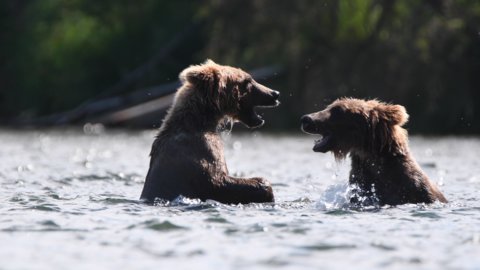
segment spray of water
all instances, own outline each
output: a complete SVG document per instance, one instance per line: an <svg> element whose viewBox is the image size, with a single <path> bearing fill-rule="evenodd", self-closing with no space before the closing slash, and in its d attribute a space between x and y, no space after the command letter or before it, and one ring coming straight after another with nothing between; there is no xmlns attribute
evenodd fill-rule
<svg viewBox="0 0 480 270"><path fill-rule="evenodd" d="M350 193L350 187L346 182L341 184L334 184L328 187L323 193L319 199L316 203L316 207L321 210L326 211L338 209L342 209L348 207L349 203Z"/></svg>
<svg viewBox="0 0 480 270"><path fill-rule="evenodd" d="M321 210L326 211L342 209L365 210L377 209L379 206L379 201L375 194L375 190L372 186L372 196L362 195L362 191L357 186L344 183L342 184L334 184L330 186L325 190L316 204L316 207Z"/></svg>

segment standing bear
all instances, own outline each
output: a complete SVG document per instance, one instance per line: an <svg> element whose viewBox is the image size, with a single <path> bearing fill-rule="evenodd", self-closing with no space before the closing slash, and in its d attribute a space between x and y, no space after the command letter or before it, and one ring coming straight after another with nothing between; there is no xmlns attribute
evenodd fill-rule
<svg viewBox="0 0 480 270"><path fill-rule="evenodd" d="M238 178L229 176L225 160L222 140L219 131L219 126L227 120L239 121L249 128L259 127L263 125L264 121L255 111L255 107L273 107L278 105L279 92L270 89L258 83L247 73L237 68L219 65L208 59L204 64L191 66L181 72L179 77L182 83L176 94L173 104L169 110L152 145L150 166L141 196L143 200L152 203L156 198L168 200L172 200L181 195L186 197L204 200L210 199L229 204L261 202L274 202L274 197L270 183L261 177L249 178Z"/></svg>
<svg viewBox="0 0 480 270"><path fill-rule="evenodd" d="M362 205L377 203L381 205L396 205L410 203L431 203L435 201L448 202L433 181L430 180L417 163L411 154L408 145L407 131L401 127L409 120L404 106L388 104L374 100L364 100L349 98L343 98L335 101L322 111L302 116L302 131L313 134L321 134L323 138L315 142L314 151L323 153L332 151L336 159L343 159L350 152L351 161L350 184L356 188L351 199L351 203Z"/></svg>

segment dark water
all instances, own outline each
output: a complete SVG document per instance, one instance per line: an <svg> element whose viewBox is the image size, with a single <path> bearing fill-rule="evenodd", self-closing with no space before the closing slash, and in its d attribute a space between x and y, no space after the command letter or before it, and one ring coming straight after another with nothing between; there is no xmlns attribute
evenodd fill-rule
<svg viewBox="0 0 480 270"><path fill-rule="evenodd" d="M195 200L181 199L168 205L148 206L138 201L148 163L148 154L154 133L150 131L140 132L107 131L96 135L75 131L20 132L3 130L0 134L0 269L168 269L346 269L351 266L357 269L480 269L480 140L473 138L411 138L412 151L428 175L438 183L451 203L444 205L408 205L392 208L356 210L345 208L346 183L348 176L348 162L337 164L331 155L312 153L313 136L274 136L256 133L225 137L226 157L232 174L244 176L264 176L274 184L277 203L230 206L211 202L202 203Z"/></svg>

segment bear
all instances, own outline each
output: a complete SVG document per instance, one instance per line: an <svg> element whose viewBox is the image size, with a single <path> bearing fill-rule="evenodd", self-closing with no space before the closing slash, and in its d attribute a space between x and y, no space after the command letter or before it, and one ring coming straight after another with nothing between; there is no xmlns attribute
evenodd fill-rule
<svg viewBox="0 0 480 270"><path fill-rule="evenodd" d="M351 159L351 169L349 179L349 183L353 190L350 201L354 205L362 206L369 205L393 205L441 202L446 203L446 199L435 183L430 180L420 167L409 151L407 131L402 126L408 121L409 117L404 106L385 103L377 100L366 100L351 98L339 98L329 105L322 111L305 115L301 119L301 128L305 133L322 135L321 140L316 140L312 151L325 153L331 151L337 161L343 159L349 154Z"/></svg>
<svg viewBox="0 0 480 270"><path fill-rule="evenodd" d="M202 64L190 66L181 72L179 76L182 85L176 92L173 103L168 111L152 145L150 156L150 164L140 199L148 203L154 203L156 198L169 201L181 196L199 199L203 201L210 199L227 204L274 202L274 196L271 185L267 180L260 177L248 178L239 178L229 176L224 154L224 148L219 128L225 123L239 122L249 128L255 128L264 125L264 120L254 111L258 107L275 107L279 105L279 92L262 85L254 80L251 75L241 69L217 64L210 59Z"/></svg>

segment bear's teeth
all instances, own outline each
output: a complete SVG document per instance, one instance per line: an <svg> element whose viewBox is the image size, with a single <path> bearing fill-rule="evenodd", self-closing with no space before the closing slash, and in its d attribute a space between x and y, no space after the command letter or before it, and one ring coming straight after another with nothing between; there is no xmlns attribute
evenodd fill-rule
<svg viewBox="0 0 480 270"><path fill-rule="evenodd" d="M259 114L254 110L253 113L254 111L255 116L261 120L263 120L262 116Z"/></svg>

